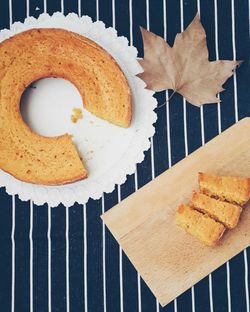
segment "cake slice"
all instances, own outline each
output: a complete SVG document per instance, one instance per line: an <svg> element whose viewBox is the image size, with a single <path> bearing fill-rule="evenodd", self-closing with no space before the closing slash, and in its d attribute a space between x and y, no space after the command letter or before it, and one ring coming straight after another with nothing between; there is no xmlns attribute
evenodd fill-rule
<svg viewBox="0 0 250 312"><path fill-rule="evenodd" d="M250 178L245 178L225 176L218 176L206 173L199 173L198 178L200 190L205 194L209 196L215 197L221 200L223 200L243 206L250 198Z"/></svg>
<svg viewBox="0 0 250 312"><path fill-rule="evenodd" d="M190 202L191 206L200 211L207 214L214 219L224 224L227 228L232 229L237 225L242 209L239 205L234 204L218 200L214 198L212 198L200 192L194 192Z"/></svg>
<svg viewBox="0 0 250 312"><path fill-rule="evenodd" d="M190 206L182 204L179 207L176 214L176 223L181 227L188 233L198 239L205 244L209 246L214 246L218 241L224 233L225 229L224 225L214 220L208 216L191 208Z"/></svg>

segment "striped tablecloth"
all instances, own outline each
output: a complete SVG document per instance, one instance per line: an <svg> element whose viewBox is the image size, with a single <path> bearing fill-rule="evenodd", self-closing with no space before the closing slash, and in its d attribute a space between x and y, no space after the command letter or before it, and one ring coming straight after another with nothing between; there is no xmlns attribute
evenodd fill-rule
<svg viewBox="0 0 250 312"><path fill-rule="evenodd" d="M52 209L46 205L38 207L29 202L23 202L6 194L4 189L0 189L0 312L47 312L70 312L87 311L91 312L148 311L200 312L215 311L249 312L249 277L250 249L244 251L190 289L165 308L161 308L150 291L141 279L112 236L104 227L99 217L101 213L109 209L114 205L225 129L245 116L250 116L249 33L249 0L71 0L0 0L0 28L8 28L12 22L24 20L26 16L37 16L44 11L50 13L61 11L65 13L75 12L81 15L87 14L95 20L103 20L107 26L114 26L120 35L125 35L138 50L142 57L142 43L139 27L141 25L166 38L172 44L176 34L185 28L199 10L207 35L210 59L241 59L246 60L231 80L226 83L226 91L221 94L222 106L212 105L200 109L192 106L176 94L169 105L159 108L155 136L151 139L152 147L146 154L144 162L137 166L137 173L129 177L124 185L117 187L112 194L105 194L99 201L90 200L85 206L77 205L66 209L62 206ZM169 96L168 91L156 94L159 105Z"/></svg>

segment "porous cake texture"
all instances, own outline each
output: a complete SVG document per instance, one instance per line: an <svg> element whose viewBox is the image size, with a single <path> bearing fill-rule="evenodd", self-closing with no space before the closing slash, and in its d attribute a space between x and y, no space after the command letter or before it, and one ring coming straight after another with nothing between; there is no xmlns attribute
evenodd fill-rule
<svg viewBox="0 0 250 312"><path fill-rule="evenodd" d="M222 236L226 228L230 230L236 227L240 218L243 206L249 201L250 195L250 178L223 176L217 176L207 173L199 173L198 175L198 179L200 191L194 191L188 205L180 205L176 214L176 223L190 234L195 237L208 246L214 246Z"/></svg>
<svg viewBox="0 0 250 312"><path fill-rule="evenodd" d="M205 194L210 195L208 196L213 196L219 199L238 204L238 205L243 206L250 198L250 178L233 177L227 176L218 176L207 173L199 173L198 178L200 190Z"/></svg>
<svg viewBox="0 0 250 312"><path fill-rule="evenodd" d="M177 225L181 226L185 231L195 237L208 246L213 246L219 241L225 230L225 226L220 223L214 220L208 216L191 208L190 206L182 204L179 207L176 214L176 221Z"/></svg>
<svg viewBox="0 0 250 312"><path fill-rule="evenodd" d="M231 229L235 227L237 225L242 209L239 205L234 204L212 198L200 192L194 192L190 202L190 205L197 210L209 215L209 216L222 223L228 228Z"/></svg>
<svg viewBox="0 0 250 312"><path fill-rule="evenodd" d="M76 181L87 177L87 170L81 160L69 134L51 138L41 136L33 132L24 122L20 113L20 101L22 93L33 81L46 77L60 77L68 80L76 86L82 97L85 108L97 116L123 128L130 125L132 112L131 93L126 79L122 71L114 59L102 48L93 41L75 33L60 29L33 29L13 36L0 44L0 168L23 181L37 184L56 185Z"/></svg>

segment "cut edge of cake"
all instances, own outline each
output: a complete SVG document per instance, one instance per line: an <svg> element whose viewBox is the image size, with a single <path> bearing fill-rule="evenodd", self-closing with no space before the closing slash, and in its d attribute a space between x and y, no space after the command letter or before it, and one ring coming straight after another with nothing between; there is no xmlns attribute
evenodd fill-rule
<svg viewBox="0 0 250 312"><path fill-rule="evenodd" d="M178 208L176 215L176 223L188 233L202 242L208 246L215 246L224 233L225 231L225 226L219 222L218 222L211 218L209 216L191 208L189 205L181 204Z"/></svg>
<svg viewBox="0 0 250 312"><path fill-rule="evenodd" d="M208 215L217 221L221 222L225 226L230 229L232 229L236 227L238 223L242 210L242 208L238 205L219 200L211 197L198 191L194 191L192 197L190 201L190 206L199 211Z"/></svg>
<svg viewBox="0 0 250 312"><path fill-rule="evenodd" d="M212 174L199 172L198 175L198 179L200 190L205 194L209 196L214 197L218 199L243 206L249 201L250 197L250 178L246 178L227 176L217 176Z"/></svg>

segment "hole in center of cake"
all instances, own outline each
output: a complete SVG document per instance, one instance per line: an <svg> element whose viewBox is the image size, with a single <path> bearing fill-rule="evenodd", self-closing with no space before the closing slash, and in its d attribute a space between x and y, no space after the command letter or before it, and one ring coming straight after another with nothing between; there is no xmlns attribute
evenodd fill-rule
<svg viewBox="0 0 250 312"><path fill-rule="evenodd" d="M71 120L72 110L75 108L83 109L82 99L76 87L67 80L59 78L44 78L32 83L24 92L21 99L21 106L20 108L21 114L26 124L35 132L41 135L51 137L68 133L72 133L72 128L74 125Z"/></svg>

